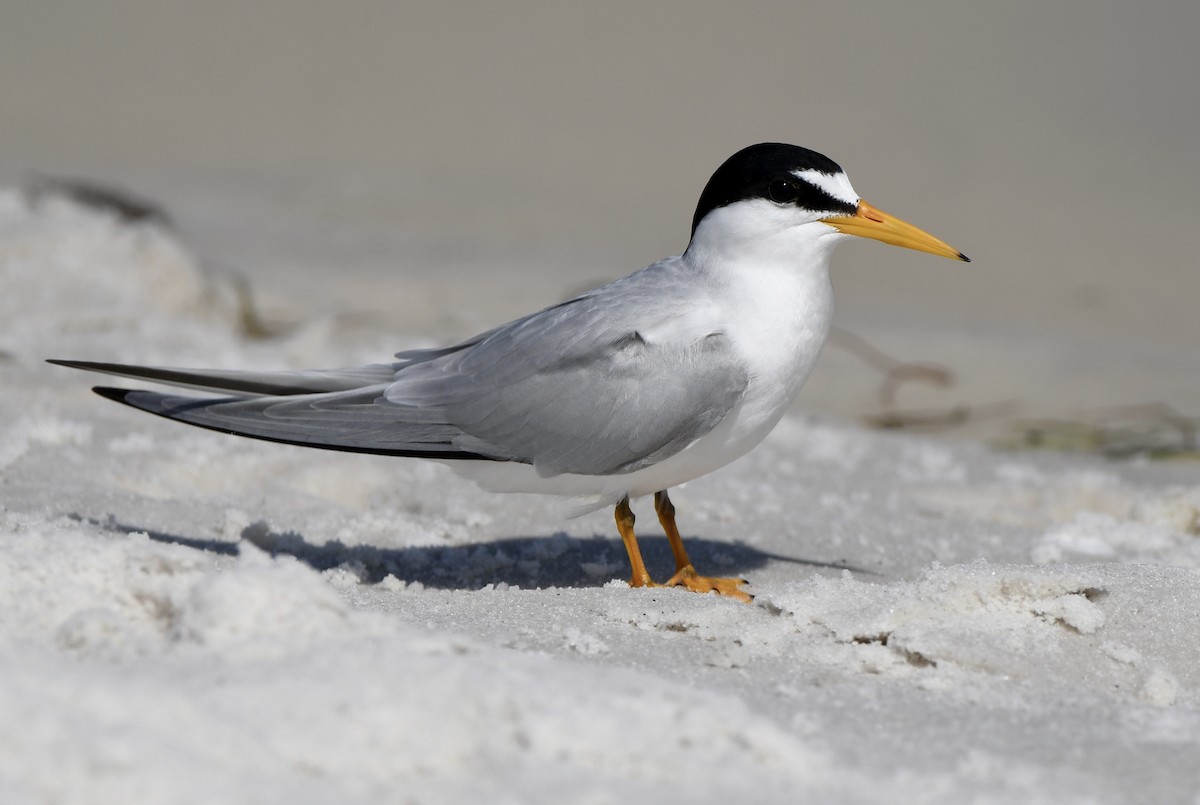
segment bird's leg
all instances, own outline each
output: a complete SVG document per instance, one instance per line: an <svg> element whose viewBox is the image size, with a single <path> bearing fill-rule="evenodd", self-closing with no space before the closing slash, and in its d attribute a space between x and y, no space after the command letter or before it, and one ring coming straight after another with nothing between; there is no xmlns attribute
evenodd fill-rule
<svg viewBox="0 0 1200 805"><path fill-rule="evenodd" d="M697 592L715 592L746 603L751 602L753 597L739 588L747 581L739 578L721 578L700 576L691 563L685 549L675 521L675 509L666 490L655 493L654 500L656 513L669 541L676 563L676 573L667 581L665 586L682 586L689 590Z"/></svg>
<svg viewBox="0 0 1200 805"><path fill-rule="evenodd" d="M667 537L675 560L677 573L692 566L675 522L675 508L668 495L666 490L655 493L654 502L656 513Z"/></svg>
<svg viewBox="0 0 1200 805"><path fill-rule="evenodd" d="M652 581L643 561L634 530L635 517L629 506L629 501L627 495L617 505L615 511L615 521L628 555L632 570L632 574L630 582L630 587L639 587L656 586Z"/></svg>
<svg viewBox="0 0 1200 805"><path fill-rule="evenodd" d="M676 564L676 572L666 584L660 585L653 582L644 563L634 530L635 518L626 496L617 504L614 515L617 527L629 557L632 570L630 587L680 586L695 592L714 592L747 603L753 598L739 587L747 583L744 579L707 577L701 576L696 572L687 554L674 519L675 510L665 490L655 494L655 508L672 550Z"/></svg>

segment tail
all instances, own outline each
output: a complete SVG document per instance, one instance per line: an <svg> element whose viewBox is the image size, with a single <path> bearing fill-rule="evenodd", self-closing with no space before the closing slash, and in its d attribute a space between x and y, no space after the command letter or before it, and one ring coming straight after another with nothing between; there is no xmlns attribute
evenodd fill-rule
<svg viewBox="0 0 1200 805"><path fill-rule="evenodd" d="M505 457L462 450L455 443L462 432L434 411L388 402L383 394L395 377L392 365L377 365L330 370L268 373L213 370L193 370L72 361L50 360L53 364L213 391L234 392L223 396L196 397L99 386L93 390L102 396L162 417L212 430L266 441L340 451L440 459L509 460Z"/></svg>

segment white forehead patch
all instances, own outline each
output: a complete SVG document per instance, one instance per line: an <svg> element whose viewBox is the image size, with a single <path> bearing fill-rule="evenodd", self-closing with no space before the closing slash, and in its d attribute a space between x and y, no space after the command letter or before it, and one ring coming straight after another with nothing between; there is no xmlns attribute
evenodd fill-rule
<svg viewBox="0 0 1200 805"><path fill-rule="evenodd" d="M791 171L794 176L818 188L834 198L851 205L857 205L860 199L845 173L841 172L830 174L813 169Z"/></svg>

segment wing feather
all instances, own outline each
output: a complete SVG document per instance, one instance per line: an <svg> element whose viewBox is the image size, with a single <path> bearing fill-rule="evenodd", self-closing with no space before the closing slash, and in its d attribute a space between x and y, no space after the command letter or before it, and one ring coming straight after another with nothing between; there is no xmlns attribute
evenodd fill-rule
<svg viewBox="0 0 1200 805"><path fill-rule="evenodd" d="M607 475L633 472L675 454L713 429L741 399L750 378L709 303L694 304L688 271L679 258L668 259L609 285L446 348L398 353L396 363L323 371L269 373L179 369L54 360L57 364L220 392L227 396L201 398L99 387L97 393L152 413L202 427L268 440L331 449L399 455L530 462L542 476L561 474Z"/></svg>
<svg viewBox="0 0 1200 805"><path fill-rule="evenodd" d="M678 452L711 430L737 404L750 378L711 311L679 303L687 298L687 279L677 262L665 261L593 293L501 328L461 350L403 368L384 396L391 403L438 412L462 431L455 444L471 452L502 455L534 465L541 475L571 473L592 475L628 473L655 463ZM647 338L642 332L663 334L661 338Z"/></svg>

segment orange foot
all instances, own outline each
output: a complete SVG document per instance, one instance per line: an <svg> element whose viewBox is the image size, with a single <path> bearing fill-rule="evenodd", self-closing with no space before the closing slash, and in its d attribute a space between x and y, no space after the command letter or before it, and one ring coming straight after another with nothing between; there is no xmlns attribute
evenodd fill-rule
<svg viewBox="0 0 1200 805"><path fill-rule="evenodd" d="M754 597L741 589L741 585L748 584L747 580L738 578L705 577L698 574L693 566L689 564L677 571L663 586L668 587L681 586L690 591L701 593L715 592L719 595L726 596L745 603L751 603Z"/></svg>

